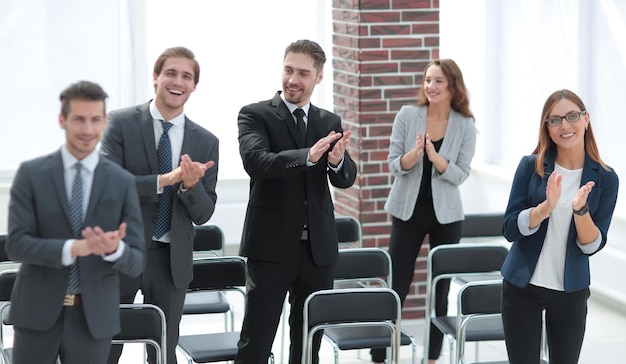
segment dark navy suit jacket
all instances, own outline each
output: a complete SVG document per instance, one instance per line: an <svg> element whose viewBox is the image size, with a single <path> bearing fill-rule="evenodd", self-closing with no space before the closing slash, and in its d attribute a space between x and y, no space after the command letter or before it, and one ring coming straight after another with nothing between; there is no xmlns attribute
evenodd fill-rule
<svg viewBox="0 0 626 364"><path fill-rule="evenodd" d="M542 222L538 230L530 236L525 236L520 233L518 226L518 216L520 212L537 205L546 199L546 186L549 175L554 171L556 153L552 150L546 156L544 163L545 176L542 178L535 173L536 155L524 156L520 162L513 181L511 192L503 223L503 235L509 241L514 242L502 268L502 275L509 282L517 287L524 288L528 285L537 263L546 235L549 217ZM590 215L603 237L598 251L606 245L607 234L616 202L619 182L616 173L612 170L608 171L587 156L584 163L581 185L593 180L595 184L587 200ZM590 285L589 255L583 253L576 243L577 236L572 216L568 235L564 279L564 287L566 292L571 292L586 288Z"/></svg>

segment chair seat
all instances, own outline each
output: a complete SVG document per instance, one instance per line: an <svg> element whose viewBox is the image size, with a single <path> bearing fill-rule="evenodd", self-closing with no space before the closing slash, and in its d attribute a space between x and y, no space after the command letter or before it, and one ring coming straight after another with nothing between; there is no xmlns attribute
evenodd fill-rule
<svg viewBox="0 0 626 364"><path fill-rule="evenodd" d="M186 294L183 309L183 314L199 314L222 313L227 313L230 309L230 304L227 299L225 294L222 292L198 291L200 292L190 292Z"/></svg>
<svg viewBox="0 0 626 364"><path fill-rule="evenodd" d="M332 340L342 350L350 350L366 348L385 348L391 346L391 334L388 328L378 326L370 327L333 327L324 329L324 336ZM411 345L411 337L401 330L400 346Z"/></svg>
<svg viewBox="0 0 626 364"><path fill-rule="evenodd" d="M496 317L494 318L487 318L470 322L467 327L465 341L497 341L504 340L503 327L501 318ZM451 335L456 339L457 325L457 321L455 316L436 317L432 319L433 324L439 327L442 331Z"/></svg>
<svg viewBox="0 0 626 364"><path fill-rule="evenodd" d="M219 333L214 333L195 335L180 336L178 346L189 354L193 358L194 362L203 363L223 361L234 360L238 350L237 344L240 337L240 332L221 332Z"/></svg>

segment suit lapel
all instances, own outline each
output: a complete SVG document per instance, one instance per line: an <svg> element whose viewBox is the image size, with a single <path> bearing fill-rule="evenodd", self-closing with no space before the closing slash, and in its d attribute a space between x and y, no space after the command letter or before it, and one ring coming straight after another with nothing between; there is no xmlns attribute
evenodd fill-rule
<svg viewBox="0 0 626 364"><path fill-rule="evenodd" d="M198 126L185 116L184 132L183 141L181 149L181 156L185 154L192 156L194 156L196 147L198 142L196 130ZM203 163L207 161L197 161ZM180 163L180 160L176 162Z"/></svg>
<svg viewBox="0 0 626 364"><path fill-rule="evenodd" d="M108 166L103 160L101 157L94 171L91 189L89 197L89 201L86 212L83 218L83 222L87 222L90 217L93 213L93 210L97 207L99 199L104 191L107 184L106 180L108 175L107 170Z"/></svg>
<svg viewBox="0 0 626 364"><path fill-rule="evenodd" d="M145 153L151 172L157 175L158 171L158 161L156 153L157 145L156 147L154 132L153 119L149 110L149 102L139 106L137 116L139 123L141 135L143 142Z"/></svg>
<svg viewBox="0 0 626 364"><path fill-rule="evenodd" d="M280 92L278 92L272 100L272 105L275 111L278 118L282 120L285 124L294 141L300 149L305 146L302 141L295 120L293 116L284 102L280 96Z"/></svg>
<svg viewBox="0 0 626 364"><path fill-rule="evenodd" d="M312 146L317 140L326 135L320 135L320 119L321 121L320 111L318 108L311 104L309 109L307 127L306 142L306 146Z"/></svg>
<svg viewBox="0 0 626 364"><path fill-rule="evenodd" d="M46 172L50 177L53 182L54 188L60 204L70 226L72 225L70 217L69 204L67 192L65 184L64 168L63 164L60 149L58 152L53 154L50 159L51 159L50 163L46 164L47 171Z"/></svg>

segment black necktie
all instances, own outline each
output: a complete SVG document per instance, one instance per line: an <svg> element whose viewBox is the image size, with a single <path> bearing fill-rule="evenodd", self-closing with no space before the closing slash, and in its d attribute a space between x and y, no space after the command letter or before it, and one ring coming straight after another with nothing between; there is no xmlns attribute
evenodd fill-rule
<svg viewBox="0 0 626 364"><path fill-rule="evenodd" d="M172 197L173 195L171 186L165 186L159 197L159 206L156 225L154 235L156 238L160 238L170 230L171 219ZM157 150L159 174L164 174L170 172L172 169L172 156L171 145L168 133L173 124L169 122L161 121L163 128L163 132L160 138Z"/></svg>
<svg viewBox="0 0 626 364"><path fill-rule="evenodd" d="M306 125L304 120L305 112L301 108L297 108L293 113L296 117L297 121L297 125L300 133L302 142L306 144L306 132L307 130Z"/></svg>

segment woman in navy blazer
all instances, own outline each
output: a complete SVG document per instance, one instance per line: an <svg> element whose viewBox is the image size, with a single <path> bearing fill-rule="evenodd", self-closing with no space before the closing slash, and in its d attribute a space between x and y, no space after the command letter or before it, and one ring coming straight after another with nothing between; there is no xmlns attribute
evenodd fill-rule
<svg viewBox="0 0 626 364"><path fill-rule="evenodd" d="M539 142L533 153L522 158L515 175L503 224L503 235L513 244L501 270L504 280L502 296L502 312L506 343L510 364L540 363L540 353L543 310L545 314L550 364L569 364L578 362L584 336L590 283L589 257L604 247L618 192L618 178L614 171L601 160L590 122L590 115L580 98L570 90L560 90L551 94L545 102L540 122Z"/></svg>
<svg viewBox="0 0 626 364"><path fill-rule="evenodd" d="M392 286L403 302L408 293L414 276L415 263L425 237L428 233L431 247L448 243L457 243L461 236L461 222L464 217L459 187L469 176L470 164L475 152L476 132L473 116L469 108L469 101L461 70L453 60L443 59L430 62L424 70L424 82L419 95L418 105L404 105L396 116L393 124L388 159L389 169L395 179L384 209L393 216L389 250L392 260ZM440 354L443 338L440 331L432 329L429 335L429 363L434 363ZM447 310L448 282L443 282L437 288L436 313L443 316ZM375 362L384 362L385 349L374 349L371 359Z"/></svg>

